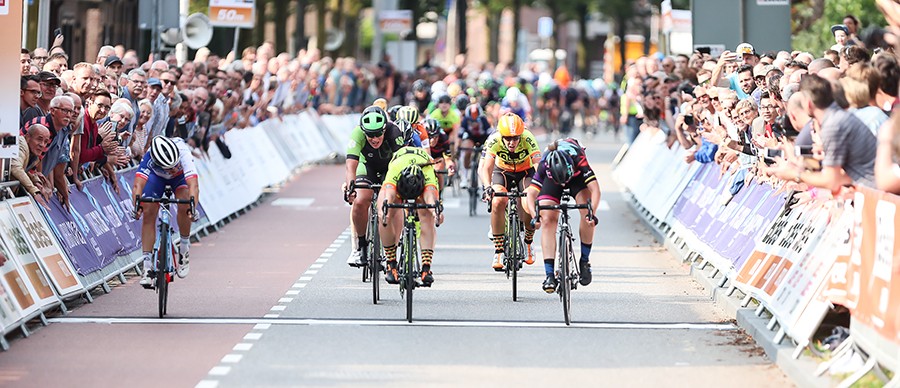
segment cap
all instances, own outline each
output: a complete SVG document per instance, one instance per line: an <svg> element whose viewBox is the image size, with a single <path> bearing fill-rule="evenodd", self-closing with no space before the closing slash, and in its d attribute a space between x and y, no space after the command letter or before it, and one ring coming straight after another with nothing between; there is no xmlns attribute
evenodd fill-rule
<svg viewBox="0 0 900 388"><path fill-rule="evenodd" d="M37 74L37 78L39 82L43 82L48 81L53 82L59 85L61 84L61 80L53 73L48 71L42 71Z"/></svg>
<svg viewBox="0 0 900 388"><path fill-rule="evenodd" d="M718 88L716 87L710 87L707 93L710 97L711 98L717 98L719 93L718 92Z"/></svg>
<svg viewBox="0 0 900 388"><path fill-rule="evenodd" d="M108 57L107 58L104 65L106 68L115 63L119 63L121 66L123 63L122 61L118 56L112 55Z"/></svg>
<svg viewBox="0 0 900 388"><path fill-rule="evenodd" d="M693 90L695 98L699 98L704 95L708 95L707 89L701 86L697 86Z"/></svg>
<svg viewBox="0 0 900 388"><path fill-rule="evenodd" d="M752 45L748 43L742 43L736 47L736 53L741 54L756 54Z"/></svg>
<svg viewBox="0 0 900 388"><path fill-rule="evenodd" d="M844 35L849 35L849 30L847 26L842 24L837 24L839 25L834 25L831 27L831 31L832 35L834 35L836 31L842 31L846 34Z"/></svg>
<svg viewBox="0 0 900 388"><path fill-rule="evenodd" d="M147 82L148 86L152 87L155 86L162 87L162 85L161 81L157 78L151 78L147 80Z"/></svg>

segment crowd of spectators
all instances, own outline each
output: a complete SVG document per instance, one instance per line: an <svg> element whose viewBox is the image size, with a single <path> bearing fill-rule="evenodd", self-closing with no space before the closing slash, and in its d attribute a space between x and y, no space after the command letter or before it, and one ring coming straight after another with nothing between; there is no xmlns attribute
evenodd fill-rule
<svg viewBox="0 0 900 388"><path fill-rule="evenodd" d="M184 138L194 150L196 157L204 157L212 144L227 158L231 153L222 138L230 129L252 126L271 117L311 108L323 114L340 114L360 110L376 97L394 93L394 72L388 58L376 65L368 66L352 58L323 57L315 50L301 50L295 57L285 53L276 54L272 43L246 48L236 60L232 52L225 59L203 48L191 60L179 64L173 53L161 59L139 58L138 53L120 46L102 46L92 62L71 63L61 45L64 37L58 36L50 49L39 47L32 51L21 50L20 122L19 157L10 165L10 179L19 181L21 193L32 194L39 203L45 204L55 190L61 202L67 205L70 184L81 190L83 177L102 174L117 191L114 169L134 164L146 153L150 139L158 135Z"/></svg>
<svg viewBox="0 0 900 388"><path fill-rule="evenodd" d="M669 57L642 57L629 66L623 81L620 116L629 143L643 132L658 142L688 150L685 163L716 163L731 190L719 201L725 205L751 180L766 182L794 193L796 204L840 196L846 186L862 185L900 194L900 168L897 163L900 152L900 120L889 116L897 104L900 67L891 39L900 35L900 3L881 2L891 9L884 9L891 26L872 36L858 37L859 23L853 15L848 15L831 29L836 44L830 50L815 54L801 51L759 52L748 42L714 57L702 49L692 54Z"/></svg>

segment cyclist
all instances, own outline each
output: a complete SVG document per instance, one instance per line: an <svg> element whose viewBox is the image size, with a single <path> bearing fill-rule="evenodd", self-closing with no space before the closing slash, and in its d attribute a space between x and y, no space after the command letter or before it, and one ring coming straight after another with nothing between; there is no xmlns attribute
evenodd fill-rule
<svg viewBox="0 0 900 388"><path fill-rule="evenodd" d="M409 124L413 132L418 135L421 143L420 146L428 152L430 153L430 143L428 134L424 126L420 122L420 117L419 112L415 107L407 106L403 106L398 110L396 122L405 122Z"/></svg>
<svg viewBox="0 0 900 388"><path fill-rule="evenodd" d="M194 207L199 196L198 176L190 149L182 139L178 138L171 139L163 136L156 136L151 141L150 149L144 156L137 170L132 190L134 197L134 218L139 219L145 214L142 225L142 254L144 271L139 283L146 288L152 287L153 283L149 272L153 268L151 256L155 240L156 222L160 204L152 203L137 203L140 197L159 199L164 195L166 185L172 187L176 198L185 200L194 197ZM185 278L189 272L190 231L192 222L197 220L198 212L190 213L191 205L179 203L177 213L177 223L181 238L179 246L179 262L177 273L178 278Z"/></svg>
<svg viewBox="0 0 900 388"><path fill-rule="evenodd" d="M385 111L376 106L370 106L363 111L359 124L351 131L346 160L346 176L342 188L347 202L351 204L351 223L356 243L348 260L349 266L364 267L367 263L367 259L362 253L366 251L367 243L365 237L371 202L374 196L369 187L373 184L380 184L384 178L388 165L394 153L404 145L404 139L401 130L394 124L389 122Z"/></svg>
<svg viewBox="0 0 900 388"><path fill-rule="evenodd" d="M475 103L467 106L464 110L464 114L461 120L459 137L462 148L468 148L462 152L463 167L466 169L477 168L477 166L472 166L471 159L472 148L484 144L488 137L492 132L491 125L479 104ZM464 186L468 184L464 179L462 182Z"/></svg>
<svg viewBox="0 0 900 388"><path fill-rule="evenodd" d="M594 215L600 202L601 191L595 175L586 157L583 147L573 138L559 139L550 145L544 154L527 190L525 210L534 218L537 201L559 204L564 190L569 189L571 195L578 204L585 204L590 199ZM542 287L545 292L552 293L556 290L557 282L554 272L554 260L556 249L556 237L552 231L556 230L559 216L559 210L541 210L541 223L535 223L535 229L543 228L541 247L543 252L546 277ZM581 254L579 263L580 271L579 283L585 286L591 283L592 278L589 260L594 231L598 221L595 215L592 219L587 218L587 209L581 209L582 216L579 229Z"/></svg>
<svg viewBox="0 0 900 388"><path fill-rule="evenodd" d="M403 106L401 105L394 105L387 110L388 117L391 122L396 122L398 119L397 114L399 111Z"/></svg>
<svg viewBox="0 0 900 388"><path fill-rule="evenodd" d="M526 96L522 94L517 87L511 87L507 89L506 94L501 103L502 108L507 112L511 112L519 116L524 121L530 120L531 112L531 107Z"/></svg>
<svg viewBox="0 0 900 388"><path fill-rule="evenodd" d="M459 115L459 112L454 109L451 104L452 101L449 95L443 94L438 99L437 109L436 109L430 113L430 117L436 119L444 131L449 136L451 143L451 153L455 153L458 140L457 131L460 125L461 119Z"/></svg>
<svg viewBox="0 0 900 388"><path fill-rule="evenodd" d="M430 151L434 168L438 170L445 170L452 171L456 169L456 164L453 160L450 149L451 145L448 135L443 131L436 119L430 118L425 119L424 125L430 139ZM442 192L445 183L443 179L439 179L439 192Z"/></svg>
<svg viewBox="0 0 900 388"><path fill-rule="evenodd" d="M378 200L379 212L383 212L383 202L397 203L403 200L414 200L418 203L437 204L439 200L437 182L430 156L424 149L413 147L405 147L396 152L390 162ZM436 226L444 220L439 209L419 209L418 214L421 228L420 243L422 269L421 267L422 284L427 287L434 281L431 269L435 243ZM403 219L400 209L389 209L387 216L388 226L379 225L380 236L386 258L387 269L385 279L389 284L399 284L397 257L397 246Z"/></svg>
<svg viewBox="0 0 900 388"><path fill-rule="evenodd" d="M541 155L537 142L533 134L528 130L520 117L512 113L507 113L499 118L496 132L489 136L484 146L485 153L479 166L479 178L482 182L485 200L492 200L491 220L492 234L495 250L492 266L498 272L503 270L505 212L508 198L492 196L494 192L504 192L513 187L517 187L521 192L527 186ZM530 221L532 216L524 211L520 203L519 209L521 217L525 225L524 241L526 246L526 264L532 265L534 261L532 247L534 231Z"/></svg>
<svg viewBox="0 0 900 388"><path fill-rule="evenodd" d="M411 105L415 107L420 113L424 113L431 102L431 98L428 85L426 81L421 79L418 79L413 83L412 88L411 98L409 98Z"/></svg>

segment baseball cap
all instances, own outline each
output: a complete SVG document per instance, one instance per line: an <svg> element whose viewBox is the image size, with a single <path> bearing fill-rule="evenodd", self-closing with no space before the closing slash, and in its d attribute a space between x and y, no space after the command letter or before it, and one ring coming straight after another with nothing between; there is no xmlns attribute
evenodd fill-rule
<svg viewBox="0 0 900 388"><path fill-rule="evenodd" d="M104 65L106 68L115 63L119 63L121 66L123 63L122 61L118 56L112 55L108 57L107 58Z"/></svg>
<svg viewBox="0 0 900 388"><path fill-rule="evenodd" d="M842 24L837 24L839 25L834 25L830 28L832 35L834 35L836 31L842 31L847 35L849 36L849 30L847 26Z"/></svg>
<svg viewBox="0 0 900 388"><path fill-rule="evenodd" d="M742 43L736 47L736 53L741 54L753 54L755 53L754 49L752 45L748 43Z"/></svg>
<svg viewBox="0 0 900 388"><path fill-rule="evenodd" d="M37 78L39 82L51 81L59 85L61 84L61 80L53 73L48 71L42 71L37 74Z"/></svg>
<svg viewBox="0 0 900 388"><path fill-rule="evenodd" d="M152 87L155 86L162 87L162 85L161 81L157 78L151 78L147 80L147 82L148 86Z"/></svg>
<svg viewBox="0 0 900 388"><path fill-rule="evenodd" d="M699 98L704 95L708 95L707 89L701 86L698 86L693 89L693 93L695 97L695 98Z"/></svg>

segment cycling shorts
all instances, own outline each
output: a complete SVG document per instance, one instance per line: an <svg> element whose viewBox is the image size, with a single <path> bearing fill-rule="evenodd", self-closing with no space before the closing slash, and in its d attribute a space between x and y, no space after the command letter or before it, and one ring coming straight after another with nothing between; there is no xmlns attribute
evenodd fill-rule
<svg viewBox="0 0 900 388"><path fill-rule="evenodd" d="M187 183L184 175L177 176L169 179L161 177L152 172L147 176L147 180L142 195L146 198L151 198L158 199L163 197L165 191L165 187L169 186L173 189L173 193L183 188L187 188ZM142 178L139 175L137 179Z"/></svg>
<svg viewBox="0 0 900 388"><path fill-rule="evenodd" d="M492 179L491 181L492 185L497 185L505 187L508 190L513 187L517 187L519 191L523 191L527 183L525 178L531 177L534 173L534 169L532 168L524 171L512 172L503 170L495 166L492 173Z"/></svg>
<svg viewBox="0 0 900 388"><path fill-rule="evenodd" d="M544 179L537 198L538 201L544 200L548 200L558 204L561 200L562 195L565 188L568 188L571 196L574 197L581 191L587 188L587 183L583 175L582 176L574 177L564 187L551 179Z"/></svg>

